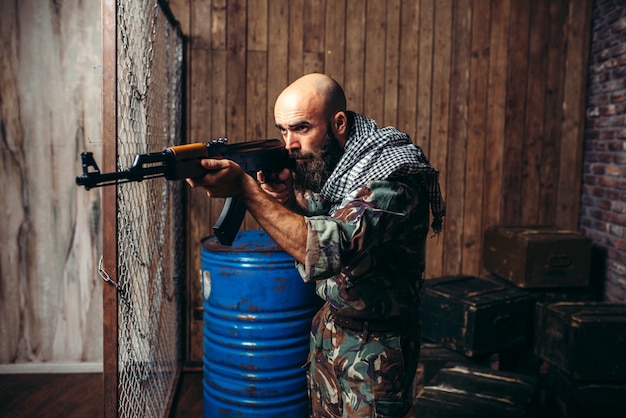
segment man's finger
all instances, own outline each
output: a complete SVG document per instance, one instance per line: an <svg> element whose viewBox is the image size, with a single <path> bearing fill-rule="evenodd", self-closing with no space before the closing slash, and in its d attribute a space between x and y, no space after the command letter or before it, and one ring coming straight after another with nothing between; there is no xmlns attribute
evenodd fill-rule
<svg viewBox="0 0 626 418"><path fill-rule="evenodd" d="M210 159L202 159L200 162L203 168L204 168L209 171L222 169L227 167L228 163L226 160Z"/></svg>
<svg viewBox="0 0 626 418"><path fill-rule="evenodd" d="M283 182L284 182L290 179L291 175L292 175L290 170L288 168L284 168L279 174L278 172L278 179Z"/></svg>

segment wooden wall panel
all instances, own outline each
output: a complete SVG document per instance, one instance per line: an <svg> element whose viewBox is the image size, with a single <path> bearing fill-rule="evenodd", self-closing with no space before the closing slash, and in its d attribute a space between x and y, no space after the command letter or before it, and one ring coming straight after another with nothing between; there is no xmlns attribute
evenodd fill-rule
<svg viewBox="0 0 626 418"><path fill-rule="evenodd" d="M488 91L489 73L490 41L490 32L484 28L489 27L491 15L491 0L474 0L471 16L470 54L468 106L467 115L467 151L473 156L465 161L465 187L463 201L463 224L461 256L462 262L461 271L473 271L480 264L481 254L477 251L481 248L482 233L483 192L485 188L485 163Z"/></svg>
<svg viewBox="0 0 626 418"><path fill-rule="evenodd" d="M523 158L522 177L522 205L521 222L527 224L537 224L541 204L539 197L541 166L543 135L546 90L545 86L547 67L547 48L549 40L549 34L547 2L540 0L533 0L530 5L530 15L534 17L530 21L528 60L528 77L525 126L527 127Z"/></svg>
<svg viewBox="0 0 626 418"><path fill-rule="evenodd" d="M561 131L560 165L557 204L555 208L551 208L557 213L557 224L565 226L579 225L581 179L582 175L581 164L583 152L587 77L587 72L591 26L590 13L592 6L592 0L579 0L569 2L567 25L567 51L563 76L563 113ZM581 14L581 10L588 12Z"/></svg>
<svg viewBox="0 0 626 418"><path fill-rule="evenodd" d="M278 138L278 133L276 130L273 116L273 103L284 87L289 81L289 58L288 54L289 48L289 38L288 25L284 23L289 21L289 0L271 0L269 4L268 29L267 72L267 97L265 110L266 130L268 138Z"/></svg>
<svg viewBox="0 0 626 418"><path fill-rule="evenodd" d="M345 58L346 64L343 85L348 103L356 108L363 109L364 105L365 52L366 34L366 9L363 5L363 2L358 0L347 0L346 23L346 41Z"/></svg>
<svg viewBox="0 0 626 418"><path fill-rule="evenodd" d="M398 90L397 103L395 107L397 122L397 128L406 132L415 132L417 142L423 145L429 134L420 135L416 124L418 119L417 114L420 109L430 107L430 94L426 105L422 106L418 102L418 89L420 85L417 78L423 74L430 74L430 71L421 71L421 65L424 61L430 64L430 58L424 60L420 55L420 43L430 31L420 31L419 26L419 18L420 14L419 2L408 0L402 0L400 7L401 11L400 24L399 54L398 71ZM430 124L425 121L419 126L423 129L429 129ZM387 103L390 112L394 107L393 103ZM430 92L430 87L423 90Z"/></svg>
<svg viewBox="0 0 626 418"><path fill-rule="evenodd" d="M303 38L303 73L320 72L324 72L325 20L326 0L306 0L304 3L304 19L300 22L303 26L305 36ZM332 4L331 0L328 4Z"/></svg>
<svg viewBox="0 0 626 418"><path fill-rule="evenodd" d="M448 208L448 219L446 223L446 245L444 249L449 263L448 268L455 271L461 271L464 224L465 191L467 184L465 180L466 176L466 165L468 160L475 158L467 146L468 131L469 76L471 44L471 25L472 7L471 0L456 0L453 10L452 22L451 52L452 56L450 86L450 113L447 164L447 175L446 198L460 203Z"/></svg>
<svg viewBox="0 0 626 418"><path fill-rule="evenodd" d="M489 57L489 76L487 99L487 121L485 143L485 152L483 204L483 228L501 223L509 222L503 218L502 213L504 189L503 190L504 141L506 94L506 74L508 66L508 36L510 24L511 0L497 0L492 2L492 8L490 29L491 33L491 43ZM476 269L475 265L472 270Z"/></svg>
<svg viewBox="0 0 626 418"><path fill-rule="evenodd" d="M507 78L506 82L505 121L503 142L504 146L504 157L507 163L503 165L503 189L510 192L503 195L503 202L502 215L505 222L517 224L521 223L522 203L522 171L526 130L525 119L528 78L527 80L528 68L529 7L529 2L511 1L510 22L509 30L507 35L508 41Z"/></svg>
<svg viewBox="0 0 626 418"><path fill-rule="evenodd" d="M434 2L430 1L420 2L418 8L418 12L416 25L419 38L417 47L418 51L417 98L417 117L414 123L416 134L416 141L425 151L427 155L430 155L430 141L432 125L431 110L433 91L434 90L432 82L433 77L434 35ZM412 130L402 128L408 132L412 132ZM410 78L406 82L408 85L412 78ZM412 23L408 26L412 27L416 23ZM411 36L404 36L403 39L409 37Z"/></svg>
<svg viewBox="0 0 626 418"><path fill-rule="evenodd" d="M449 260L454 266L448 269L444 251L447 245L454 245L458 230L457 225L462 223L462 219L454 219L457 206L455 200L447 197L448 184L447 179L455 180L458 174L445 169L449 150L452 154L450 158L454 158L455 149L448 150L450 135L450 105L451 97L450 92L454 90L450 83L452 58L452 16L453 0L434 1L433 27L432 86L431 100L429 113L431 126L430 135L428 139L427 154L431 164L440 171L440 184L442 192L446 198L448 212L452 210L452 215L444 220L445 225L452 221L449 233L446 225L445 239L432 239L427 241L428 276L442 276L447 270L452 272L457 265L458 260ZM450 241L446 238L450 235Z"/></svg>
<svg viewBox="0 0 626 418"><path fill-rule="evenodd" d="M247 47L248 52L249 51L267 52L268 34L268 0L256 0L248 3L248 19L247 34L248 38ZM255 68L252 64L250 67Z"/></svg>
<svg viewBox="0 0 626 418"><path fill-rule="evenodd" d="M385 104L384 99L385 76L386 38L386 30L387 26L381 16L385 16L386 12L386 5L384 1L378 0L369 0L365 6L366 18L365 50L364 53L365 60L364 71L364 99L363 112L369 115L373 119L379 122L382 126L386 125L383 117Z"/></svg>
<svg viewBox="0 0 626 418"><path fill-rule="evenodd" d="M385 126L398 126L398 96L399 86L400 36L400 0L391 0L387 2L386 19L386 32L384 66L384 85L380 94L385 98L382 102L384 106L381 123Z"/></svg>
<svg viewBox="0 0 626 418"><path fill-rule="evenodd" d="M325 37L325 65L324 72L330 75L341 84L343 85L345 68L346 64L345 60L346 34L345 22L346 18L346 0L333 1L333 7L326 8ZM286 86L282 85L279 91Z"/></svg>
<svg viewBox="0 0 626 418"><path fill-rule="evenodd" d="M485 228L495 224L542 223L577 229L580 181L586 69L589 39L590 0L533 0L525 3L509 0L265 0L257 2L241 0L213 0L209 3L195 0L169 0L173 11L189 20L188 29L188 141L199 141L226 135L234 142L277 136L273 121L273 101L286 84L307 72L320 71L330 74L344 86L350 109L376 118L380 125L394 125L408 133L441 172L441 183L449 209L443 234L428 241L427 277L458 273L481 274L482 235ZM190 263L190 283L198 282L199 262L193 261L200 237L209 235L221 205L192 190L188 202ZM245 227L255 227L255 223L248 220Z"/></svg>
<svg viewBox="0 0 626 418"><path fill-rule="evenodd" d="M289 43L288 54L288 61L289 81L296 79L299 75L303 73L304 45L305 32L303 22L307 19L304 14L304 8L306 0L291 0L289 3L289 17L288 21L278 23L288 27L288 39Z"/></svg>
<svg viewBox="0 0 626 418"><path fill-rule="evenodd" d="M550 23L548 32L549 40L547 55L546 83L545 89L544 126L542 146L542 164L540 170L540 180L539 201L546 207L556 208L557 200L558 174L560 170L560 161L561 127L563 111L563 71L565 60L567 33L564 29L568 16L566 2L550 2L548 19ZM556 224L556 211L539 211L537 221L541 224Z"/></svg>
<svg viewBox="0 0 626 418"><path fill-rule="evenodd" d="M96 272L101 251L101 193L96 190L89 192L77 187L74 178L81 171L79 151L92 150L96 159L101 162L102 62L100 7L99 2L44 2L26 1L0 2L0 131L0 170L2 178L0 185L0 212L4 215L0 227L0 364L34 362L58 363L102 362L102 282Z"/></svg>

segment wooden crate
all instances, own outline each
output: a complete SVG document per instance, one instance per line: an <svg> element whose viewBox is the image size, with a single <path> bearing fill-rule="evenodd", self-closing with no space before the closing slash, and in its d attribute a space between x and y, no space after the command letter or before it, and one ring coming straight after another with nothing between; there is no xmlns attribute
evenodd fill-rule
<svg viewBox="0 0 626 418"><path fill-rule="evenodd" d="M483 263L485 269L489 272L506 279L523 288L552 287L588 287L590 282L591 241L577 232L550 227L493 226L486 229L484 234Z"/></svg>
<svg viewBox="0 0 626 418"><path fill-rule="evenodd" d="M527 338L530 303L528 293L511 285L501 284L487 278L471 276L449 276L426 280L421 305L422 335L428 339L470 357L492 353L523 343Z"/></svg>
<svg viewBox="0 0 626 418"><path fill-rule="evenodd" d="M559 368L565 375L576 380L597 381L626 381L626 305L606 302L560 302L551 304L538 304L535 323L535 353L552 365Z"/></svg>
<svg viewBox="0 0 626 418"><path fill-rule="evenodd" d="M534 336L535 308L537 304L547 304L559 302L574 302L593 301L597 300L597 296L596 289L589 287L562 287L560 288L528 288L524 289L530 297L531 307L529 314L528 340L522 344L499 352L499 367L504 370L528 374L537 376L543 372L544 361L534 353ZM511 282L494 275L487 275L488 278L502 284L511 284Z"/></svg>
<svg viewBox="0 0 626 418"><path fill-rule="evenodd" d="M537 416L539 394L537 378L515 373L499 371L477 366L449 363L425 386L423 391L417 399L415 406L415 416L425 418L469 418L474 417L529 418Z"/></svg>
<svg viewBox="0 0 626 418"><path fill-rule="evenodd" d="M547 374L545 416L552 418L579 418L600 417L604 418L621 417L626 416L626 382L607 382L577 381L568 377L556 367L548 367Z"/></svg>
<svg viewBox="0 0 626 418"><path fill-rule="evenodd" d="M469 357L436 343L425 340L421 345L419 361L416 374L414 381L413 392L415 398L422 392L424 387L446 364L451 363L465 364L490 368L496 370L499 368L499 354L491 354L483 356L473 357Z"/></svg>

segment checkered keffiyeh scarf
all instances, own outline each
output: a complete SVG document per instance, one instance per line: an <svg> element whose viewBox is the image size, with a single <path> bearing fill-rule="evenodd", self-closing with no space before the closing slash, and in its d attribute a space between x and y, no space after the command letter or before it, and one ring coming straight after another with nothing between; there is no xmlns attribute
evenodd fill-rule
<svg viewBox="0 0 626 418"><path fill-rule="evenodd" d="M322 198L333 203L341 202L345 196L374 180L386 180L419 173L423 184L428 191L431 210L433 217L432 228L438 234L442 229L442 222L445 215L445 204L441 194L438 178L438 171L430 165L428 160L419 146L412 144L408 135L392 127L380 128L374 120L349 112L353 118L353 125L341 159L321 191Z"/></svg>

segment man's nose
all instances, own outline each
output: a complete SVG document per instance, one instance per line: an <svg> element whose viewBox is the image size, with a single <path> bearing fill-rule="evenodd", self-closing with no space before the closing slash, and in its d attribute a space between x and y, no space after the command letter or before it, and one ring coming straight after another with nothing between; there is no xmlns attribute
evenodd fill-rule
<svg viewBox="0 0 626 418"><path fill-rule="evenodd" d="M288 132L284 135L285 147L288 150L295 149L299 149L300 147L299 141L297 139L296 134L295 136L292 132L286 131Z"/></svg>

